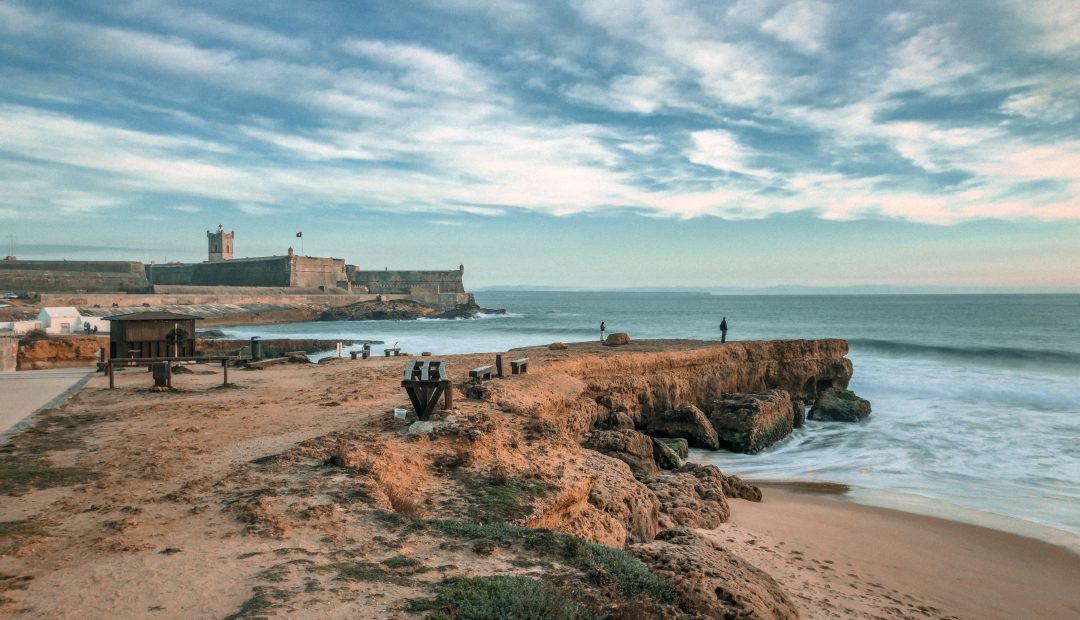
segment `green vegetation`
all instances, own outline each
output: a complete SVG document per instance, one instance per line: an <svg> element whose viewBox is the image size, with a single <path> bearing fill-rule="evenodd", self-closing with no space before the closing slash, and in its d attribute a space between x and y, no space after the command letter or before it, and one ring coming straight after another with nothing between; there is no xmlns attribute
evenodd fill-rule
<svg viewBox="0 0 1080 620"><path fill-rule="evenodd" d="M35 521L21 520L0 522L0 542L4 542L9 539L37 535L41 535L45 533L41 523Z"/></svg>
<svg viewBox="0 0 1080 620"><path fill-rule="evenodd" d="M454 520L439 520L430 522L431 527L444 534L471 540L487 539L505 545L519 544L541 555L555 557L591 575L607 575L622 595L629 598L642 597L665 603L676 602L675 592L669 583L653 574L639 561L624 551L588 542L573 536L548 530L524 528L505 523L478 524Z"/></svg>
<svg viewBox="0 0 1080 620"><path fill-rule="evenodd" d="M0 460L0 494L13 495L33 489L42 489L60 486L68 486L84 482L92 478L91 473L85 469L68 467L59 468L50 466L42 460L24 457L2 456Z"/></svg>
<svg viewBox="0 0 1080 620"><path fill-rule="evenodd" d="M389 571L382 566L369 562L332 564L326 568L337 571L337 579L352 581L371 581L406 585L410 583L408 579Z"/></svg>
<svg viewBox="0 0 1080 620"><path fill-rule="evenodd" d="M447 581L439 587L436 600L414 602L409 611L435 610L426 617L430 620L584 620L596 618L595 614L577 605L543 582L526 577L504 576L484 576Z"/></svg>
<svg viewBox="0 0 1080 620"><path fill-rule="evenodd" d="M265 612L276 607L280 607L283 602L289 599L291 595L287 592L281 589L258 586L251 597L243 603L237 611L227 616L224 620L242 620L267 617Z"/></svg>
<svg viewBox="0 0 1080 620"><path fill-rule="evenodd" d="M474 492L469 508L471 516L479 521L490 522L510 521L527 516L531 509L531 499L546 493L548 488L545 483L516 480L505 480L485 479L485 484L469 485L469 490Z"/></svg>

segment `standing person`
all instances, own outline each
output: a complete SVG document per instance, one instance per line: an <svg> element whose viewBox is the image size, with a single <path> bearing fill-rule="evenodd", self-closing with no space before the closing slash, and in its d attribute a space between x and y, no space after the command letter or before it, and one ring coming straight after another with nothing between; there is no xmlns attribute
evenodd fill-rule
<svg viewBox="0 0 1080 620"><path fill-rule="evenodd" d="M725 317L724 316L721 322L720 327L722 338L721 342L724 343L726 342L726 336L728 329L728 325Z"/></svg>
<svg viewBox="0 0 1080 620"><path fill-rule="evenodd" d="M605 322L602 321L600 325L600 342L603 343L604 339L604 334L606 327Z"/></svg>

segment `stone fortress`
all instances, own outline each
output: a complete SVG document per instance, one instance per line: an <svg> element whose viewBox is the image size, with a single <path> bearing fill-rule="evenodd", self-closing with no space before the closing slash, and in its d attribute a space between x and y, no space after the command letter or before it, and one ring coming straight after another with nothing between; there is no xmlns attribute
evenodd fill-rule
<svg viewBox="0 0 1080 620"><path fill-rule="evenodd" d="M227 232L219 225L217 231L207 231L208 260L198 263L169 262L164 264L112 261L18 260L11 255L0 262L0 292L14 291L40 294L43 305L120 307L254 302L270 303L277 297L283 302L320 303L333 307L368 301L411 301L446 310L475 304L472 295L465 292L463 281L464 267L443 271L419 271L363 270L338 258L299 256L290 247L286 255L235 259L235 232Z"/></svg>

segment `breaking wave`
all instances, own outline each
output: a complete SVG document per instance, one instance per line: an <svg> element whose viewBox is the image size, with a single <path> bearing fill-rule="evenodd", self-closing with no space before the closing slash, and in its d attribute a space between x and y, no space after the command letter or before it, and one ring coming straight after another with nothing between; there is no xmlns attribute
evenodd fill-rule
<svg viewBox="0 0 1080 620"><path fill-rule="evenodd" d="M1048 349L1027 349L1012 347L985 347L971 346L963 347L874 339L852 339L848 341L852 349L862 352L870 352L897 357L929 357L987 364L997 366L1039 366L1080 372L1080 354L1072 352Z"/></svg>

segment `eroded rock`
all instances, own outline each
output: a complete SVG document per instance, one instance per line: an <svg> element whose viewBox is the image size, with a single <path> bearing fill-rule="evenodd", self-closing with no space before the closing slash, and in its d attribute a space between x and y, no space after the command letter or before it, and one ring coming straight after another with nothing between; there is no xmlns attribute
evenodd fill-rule
<svg viewBox="0 0 1080 620"><path fill-rule="evenodd" d="M633 477L628 465L620 460L601 454L586 451L586 467L594 477L588 499L589 503L603 513L612 517L622 528L621 537L623 541L611 546L621 547L626 542L645 542L653 539L659 528L659 502L656 496L644 485ZM621 534L614 527L613 534Z"/></svg>
<svg viewBox="0 0 1080 620"><path fill-rule="evenodd" d="M653 456L653 443L651 438L637 431L624 429L620 430L599 430L583 435L581 442L582 446L621 460L629 465L634 474L639 477L646 476L656 473L658 469Z"/></svg>
<svg viewBox="0 0 1080 620"><path fill-rule="evenodd" d="M653 451L654 460L660 469L671 470L678 469L682 464L682 458L668 445L653 437Z"/></svg>
<svg viewBox="0 0 1080 620"><path fill-rule="evenodd" d="M716 450L720 447L717 431L706 415L693 404L682 406L676 409L652 414L643 420L646 432L652 435L658 436L684 438L694 447Z"/></svg>
<svg viewBox="0 0 1080 620"><path fill-rule="evenodd" d="M674 528L660 532L654 542L631 545L627 550L641 561L655 574L667 580L675 587L681 608L689 614L710 618L787 620L799 618L797 609L774 579L745 561L711 541L684 528Z"/></svg>
<svg viewBox="0 0 1080 620"><path fill-rule="evenodd" d="M716 431L720 446L736 452L757 453L790 434L793 427L792 405L790 395L784 390L770 390L762 392L743 394L725 394L714 401L709 419Z"/></svg>
<svg viewBox="0 0 1080 620"><path fill-rule="evenodd" d="M688 456L688 441L683 438L656 437L657 440L663 442L673 449L678 456L682 459L686 459Z"/></svg>
<svg viewBox="0 0 1080 620"><path fill-rule="evenodd" d="M715 466L692 463L684 463L676 472L661 472L642 481L656 497L659 502L660 517L659 524L662 529L678 526L712 529L729 519L730 513L725 491L725 477Z"/></svg>
<svg viewBox="0 0 1080 620"><path fill-rule="evenodd" d="M809 414L809 419L816 420L856 422L867 418L871 412L870 402L857 396L853 391L835 388L829 388L820 394Z"/></svg>

